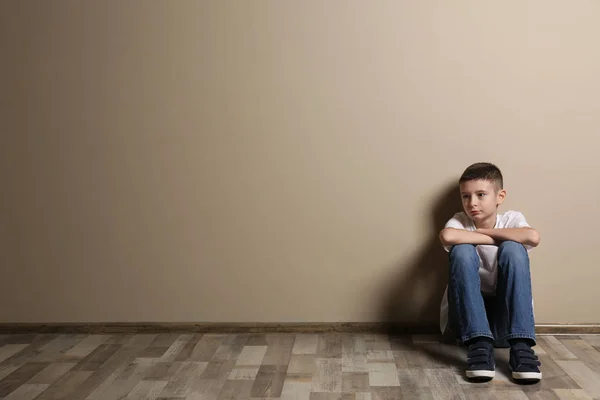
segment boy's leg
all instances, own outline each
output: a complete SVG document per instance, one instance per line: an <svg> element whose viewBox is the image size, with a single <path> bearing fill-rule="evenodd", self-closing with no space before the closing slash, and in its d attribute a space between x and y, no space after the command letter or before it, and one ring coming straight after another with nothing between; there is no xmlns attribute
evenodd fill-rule
<svg viewBox="0 0 600 400"><path fill-rule="evenodd" d="M480 260L474 245L466 244L454 245L450 251L449 292L448 290L450 312L451 312L462 342L466 343L480 337L494 338L490 330L482 294L479 274Z"/></svg>
<svg viewBox="0 0 600 400"><path fill-rule="evenodd" d="M532 346L536 345L535 327L532 302L532 292L529 257L525 248L522 244L512 241L506 241L500 244L498 251L498 279L496 293L496 306L495 310L498 314L498 324L503 326L498 326L498 331L505 334L504 339L525 339Z"/></svg>
<svg viewBox="0 0 600 400"><path fill-rule="evenodd" d="M529 257L525 248L522 244L512 241L506 241L500 244L498 252L498 280L496 294L497 301L496 306L497 318L499 331L505 333L504 338L511 344L510 358L509 362L513 378L523 380L541 380L540 364L537 357L531 347L536 345L535 326L533 308Z"/></svg>
<svg viewBox="0 0 600 400"><path fill-rule="evenodd" d="M454 245L450 251L449 300L450 312L462 342L468 345L466 377L480 379L492 379L495 375L495 366L493 342L493 336L490 330L481 289L479 273L480 260L474 245L467 244Z"/></svg>

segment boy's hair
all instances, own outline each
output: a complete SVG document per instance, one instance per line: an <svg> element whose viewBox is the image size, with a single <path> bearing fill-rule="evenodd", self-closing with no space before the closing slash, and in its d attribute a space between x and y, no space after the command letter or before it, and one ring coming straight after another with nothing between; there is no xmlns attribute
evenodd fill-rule
<svg viewBox="0 0 600 400"><path fill-rule="evenodd" d="M498 191L499 190L503 189L503 177L501 172L499 168L493 164L484 162L480 162L471 165L464 171L459 180L459 184L467 181L476 180L486 180L492 182L496 185Z"/></svg>

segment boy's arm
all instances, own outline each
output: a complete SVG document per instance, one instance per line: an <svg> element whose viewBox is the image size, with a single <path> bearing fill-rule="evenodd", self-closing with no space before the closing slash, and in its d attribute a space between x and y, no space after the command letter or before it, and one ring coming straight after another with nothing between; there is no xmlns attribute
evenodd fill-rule
<svg viewBox="0 0 600 400"><path fill-rule="evenodd" d="M482 232L471 231L463 229L449 228L444 228L440 233L439 238L444 246L450 246L460 244L487 245L494 245L498 242L492 237Z"/></svg>
<svg viewBox="0 0 600 400"><path fill-rule="evenodd" d="M521 228L512 228L490 229L476 229L476 232L486 235L497 241L505 241L509 240L534 247L538 246L540 241L539 233L535 229L528 227L523 227Z"/></svg>

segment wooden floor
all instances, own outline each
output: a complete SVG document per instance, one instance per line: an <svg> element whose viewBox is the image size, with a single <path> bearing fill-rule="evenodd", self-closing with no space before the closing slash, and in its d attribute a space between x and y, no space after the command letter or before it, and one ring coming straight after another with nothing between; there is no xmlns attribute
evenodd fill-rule
<svg viewBox="0 0 600 400"><path fill-rule="evenodd" d="M497 377L489 383L469 383L464 378L465 348L441 343L436 336L393 336L374 334L340 333L308 334L170 334L112 335L0 335L0 399L107 399L308 399L312 400L353 399L478 399L600 399L600 335L564 336L538 336L537 352L542 362L543 381L534 385L519 385L508 379L508 349L497 349Z"/></svg>

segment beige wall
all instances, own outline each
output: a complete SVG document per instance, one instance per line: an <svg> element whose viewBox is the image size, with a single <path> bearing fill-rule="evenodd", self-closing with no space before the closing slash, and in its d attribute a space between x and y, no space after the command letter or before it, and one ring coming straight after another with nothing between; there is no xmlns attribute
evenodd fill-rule
<svg viewBox="0 0 600 400"><path fill-rule="evenodd" d="M519 209L541 233L542 245L531 254L537 323L600 323L597 257L600 190L600 97L600 1L411 1L250 2L192 1L0 2L0 124L0 322L160 321L261 322L383 321L435 322L446 271L445 256L435 236L456 208L457 195L450 186L469 163L492 160L503 169L509 196L502 210ZM443 205L451 190L451 205Z"/></svg>

